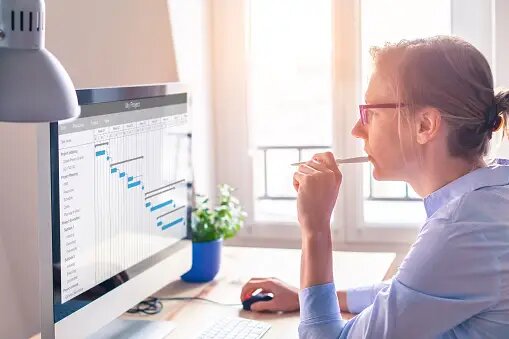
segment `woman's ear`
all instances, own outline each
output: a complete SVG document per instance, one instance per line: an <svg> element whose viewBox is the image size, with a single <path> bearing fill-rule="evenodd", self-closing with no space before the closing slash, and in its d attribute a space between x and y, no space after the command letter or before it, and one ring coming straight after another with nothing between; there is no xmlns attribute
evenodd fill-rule
<svg viewBox="0 0 509 339"><path fill-rule="evenodd" d="M441 124L441 115L439 111L435 108L429 107L425 107L415 113L416 133L416 139L419 144L423 145L429 142L435 138L439 131Z"/></svg>

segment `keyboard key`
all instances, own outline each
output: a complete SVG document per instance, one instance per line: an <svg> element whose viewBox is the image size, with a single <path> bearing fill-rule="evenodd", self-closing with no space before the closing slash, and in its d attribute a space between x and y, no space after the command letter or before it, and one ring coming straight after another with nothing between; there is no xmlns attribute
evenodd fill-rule
<svg viewBox="0 0 509 339"><path fill-rule="evenodd" d="M258 339L263 337L266 332L270 329L270 325L266 323L258 321L233 317L225 318L220 319L200 334L196 339Z"/></svg>

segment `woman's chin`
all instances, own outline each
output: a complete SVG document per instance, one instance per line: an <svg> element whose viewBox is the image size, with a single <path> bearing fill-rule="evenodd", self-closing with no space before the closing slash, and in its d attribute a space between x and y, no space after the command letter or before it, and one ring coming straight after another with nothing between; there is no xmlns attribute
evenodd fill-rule
<svg viewBox="0 0 509 339"><path fill-rule="evenodd" d="M380 173L379 169L372 156L368 156L368 159L371 164L372 170L372 176L375 180L379 180L380 175L379 171Z"/></svg>
<svg viewBox="0 0 509 339"><path fill-rule="evenodd" d="M380 174L380 171L375 167L372 174L374 179L379 181L384 179L383 178Z"/></svg>
<svg viewBox="0 0 509 339"><path fill-rule="evenodd" d="M372 174L374 179L378 181L390 180L386 174L378 167L375 165L373 165L373 172Z"/></svg>
<svg viewBox="0 0 509 339"><path fill-rule="evenodd" d="M372 175L375 180L380 181L399 181L403 180L400 175L396 175L392 172L388 171L384 171L375 165L374 164Z"/></svg>

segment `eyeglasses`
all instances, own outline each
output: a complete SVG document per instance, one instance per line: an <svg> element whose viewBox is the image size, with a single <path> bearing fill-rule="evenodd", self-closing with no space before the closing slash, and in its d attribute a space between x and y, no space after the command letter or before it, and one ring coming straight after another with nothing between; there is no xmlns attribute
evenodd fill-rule
<svg viewBox="0 0 509 339"><path fill-rule="evenodd" d="M405 107L406 105L402 103L388 103L384 104L373 104L359 105L360 118L361 120L362 125L367 125L369 122L368 115L368 111L369 109L380 108L396 108Z"/></svg>

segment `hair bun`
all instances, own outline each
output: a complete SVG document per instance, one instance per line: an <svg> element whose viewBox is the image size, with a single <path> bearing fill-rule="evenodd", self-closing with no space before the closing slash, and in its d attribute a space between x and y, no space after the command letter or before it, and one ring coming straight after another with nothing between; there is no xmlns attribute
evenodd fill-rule
<svg viewBox="0 0 509 339"><path fill-rule="evenodd" d="M496 116L495 122L492 128L492 131L495 132L499 131L504 125L505 121L504 116L499 114L499 115Z"/></svg>

